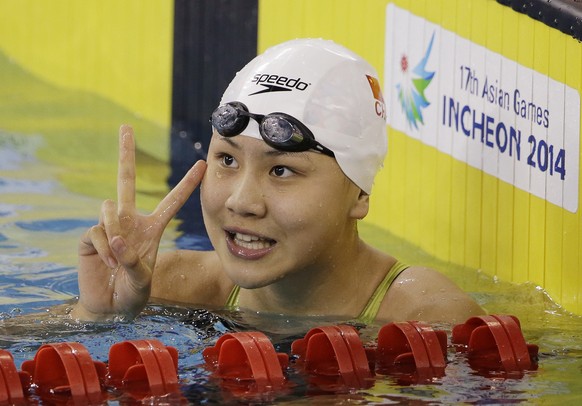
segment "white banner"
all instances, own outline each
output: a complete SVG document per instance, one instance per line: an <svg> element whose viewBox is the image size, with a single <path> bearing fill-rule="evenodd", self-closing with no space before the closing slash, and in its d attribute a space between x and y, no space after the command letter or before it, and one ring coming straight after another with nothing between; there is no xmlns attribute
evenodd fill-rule
<svg viewBox="0 0 582 406"><path fill-rule="evenodd" d="M580 96L577 90L521 65L390 3L387 7L384 82L389 124L394 128L486 173L575 213L578 207L580 115Z"/></svg>

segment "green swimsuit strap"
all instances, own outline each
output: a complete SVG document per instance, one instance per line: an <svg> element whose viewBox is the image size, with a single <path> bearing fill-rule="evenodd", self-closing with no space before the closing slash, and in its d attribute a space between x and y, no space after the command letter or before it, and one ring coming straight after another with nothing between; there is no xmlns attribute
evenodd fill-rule
<svg viewBox="0 0 582 406"><path fill-rule="evenodd" d="M359 321L366 324L372 323L375 319L379 311L382 302L391 285L394 281L403 271L409 267L408 265L397 261L389 270L374 292L366 305L359 315L357 319Z"/></svg>
<svg viewBox="0 0 582 406"><path fill-rule="evenodd" d="M366 324L373 322L379 310L381 304L389 288L398 275L403 271L408 268L408 265L397 261L389 270L372 295L370 299L360 314L357 319ZM240 286L235 285L231 291L226 301L225 306L228 309L236 309L238 305Z"/></svg>
<svg viewBox="0 0 582 406"><path fill-rule="evenodd" d="M238 303L240 290L240 286L236 285L235 285L231 291L229 295L225 304L226 309L233 310L237 308L238 307Z"/></svg>

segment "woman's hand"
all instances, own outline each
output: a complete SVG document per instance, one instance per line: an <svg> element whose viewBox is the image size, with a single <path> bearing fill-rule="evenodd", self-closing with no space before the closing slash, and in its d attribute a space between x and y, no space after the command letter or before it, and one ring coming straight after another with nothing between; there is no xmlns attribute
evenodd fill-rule
<svg viewBox="0 0 582 406"><path fill-rule="evenodd" d="M79 244L79 262L78 275L80 294L79 301L71 313L72 318L87 320L108 320L117 317L133 318L145 307L150 295L152 277L161 238L165 228L201 181L206 168L205 162L199 161L192 167L180 182L161 202L151 214L145 215L138 213L135 206L135 143L132 127L123 125L119 130L119 163L117 184L118 202L107 200L102 204L99 223L88 230L82 237Z"/></svg>

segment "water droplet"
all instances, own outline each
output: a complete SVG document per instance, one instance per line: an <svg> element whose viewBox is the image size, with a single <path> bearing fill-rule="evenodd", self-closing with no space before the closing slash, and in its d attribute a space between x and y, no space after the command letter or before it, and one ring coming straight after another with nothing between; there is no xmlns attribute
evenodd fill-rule
<svg viewBox="0 0 582 406"><path fill-rule="evenodd" d="M108 284L110 287L113 286L113 285L115 281L116 275L120 267L120 265L118 265L118 266L112 269L111 272Z"/></svg>

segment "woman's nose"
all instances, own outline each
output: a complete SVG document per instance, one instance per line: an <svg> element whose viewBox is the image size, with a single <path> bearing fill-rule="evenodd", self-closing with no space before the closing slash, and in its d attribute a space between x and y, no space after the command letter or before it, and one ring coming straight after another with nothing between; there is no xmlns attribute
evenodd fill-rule
<svg viewBox="0 0 582 406"><path fill-rule="evenodd" d="M254 177L249 174L240 174L243 176L240 176L231 183L231 192L225 203L227 209L242 216L254 216L261 217L265 215L266 211L264 196L260 182Z"/></svg>

